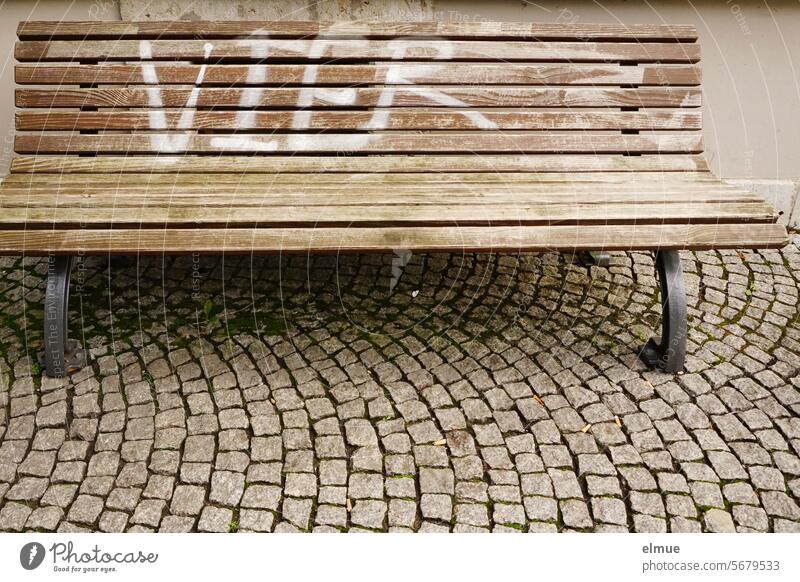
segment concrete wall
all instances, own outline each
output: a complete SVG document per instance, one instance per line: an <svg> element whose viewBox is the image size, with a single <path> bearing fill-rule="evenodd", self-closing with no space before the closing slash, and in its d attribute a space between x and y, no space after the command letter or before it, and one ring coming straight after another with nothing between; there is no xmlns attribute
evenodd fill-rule
<svg viewBox="0 0 800 582"><path fill-rule="evenodd" d="M6 171L13 137L13 53L14 31L17 20L28 19L237 19L394 19L485 20L646 23L693 23L699 28L703 50L704 90L704 134L709 163L720 176L738 181L772 199L788 216L796 205L795 222L800 220L800 38L800 3L796 0L771 0L768 4L758 0L666 0L658 3L620 0L554 2L550 1L488 0L323 0L315 3L304 0L118 0L46 0L33 3L22 0L7 0L0 6L0 53L3 57L0 73L0 175Z"/></svg>
<svg viewBox="0 0 800 582"><path fill-rule="evenodd" d="M118 0L40 0L33 2L26 0L0 0L0 176L6 175L13 153L14 121L14 45L16 41L16 29L19 21L24 20L120 20L120 12Z"/></svg>

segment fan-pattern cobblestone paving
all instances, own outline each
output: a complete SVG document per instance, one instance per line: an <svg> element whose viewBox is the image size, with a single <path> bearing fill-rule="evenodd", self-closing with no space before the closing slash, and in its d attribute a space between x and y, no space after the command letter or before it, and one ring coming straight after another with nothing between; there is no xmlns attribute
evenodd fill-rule
<svg viewBox="0 0 800 582"><path fill-rule="evenodd" d="M92 364L63 381L43 378L35 355L41 344L41 308L47 264L43 259L0 259L0 524L3 531L466 531L530 532L549 531L800 531L800 236L783 251L683 253L691 314L687 371L675 377L647 370L637 359L637 350L658 327L660 309L651 254L615 253L609 268L587 267L563 254L417 254L401 272L393 256L235 257L149 257L125 266L90 257L73 268L71 332L92 352Z"/></svg>

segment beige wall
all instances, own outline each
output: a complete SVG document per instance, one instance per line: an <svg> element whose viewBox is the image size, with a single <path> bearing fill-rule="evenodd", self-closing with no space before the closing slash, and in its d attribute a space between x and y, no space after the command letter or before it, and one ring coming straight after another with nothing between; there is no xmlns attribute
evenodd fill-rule
<svg viewBox="0 0 800 582"><path fill-rule="evenodd" d="M16 30L18 22L22 20L120 20L119 4L117 0L39 0L35 1L25 0L0 0L0 176L6 175L13 152L14 120L14 44L16 40Z"/></svg>
<svg viewBox="0 0 800 582"><path fill-rule="evenodd" d="M521 2L517 0L433 0L420 0L425 12L432 9L435 18L446 20L462 19L647 23L695 23L702 36L705 100L704 117L707 154L713 168L723 177L767 179L800 178L800 36L800 3L796 0L772 0L768 5L752 0L671 0L660 2L609 0L598 2L575 0L568 2ZM46 0L42 1L8 0L0 4L0 54L3 58L0 74L0 175L6 172L11 153L13 134L13 45L17 20L26 19L120 19L120 9L115 0ZM322 14L342 13L342 6L355 7L349 15L358 16L383 14L382 4L399 4L406 10L415 3L404 0L372 0L368 13L349 0L323 0L326 6L309 11L304 0L248 0L228 2L213 2L209 0L152 0L145 2L123 0L123 12L145 18L186 16L192 18L215 17L222 11L238 18L256 18L271 13L265 4L298 5L297 13ZM386 6L386 14L395 12L391 6Z"/></svg>

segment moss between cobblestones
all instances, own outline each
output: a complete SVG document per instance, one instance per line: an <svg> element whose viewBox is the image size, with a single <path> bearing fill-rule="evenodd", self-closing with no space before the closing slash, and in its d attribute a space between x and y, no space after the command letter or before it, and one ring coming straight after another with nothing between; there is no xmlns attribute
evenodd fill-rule
<svg viewBox="0 0 800 582"><path fill-rule="evenodd" d="M230 522L228 526L228 533L238 533L240 526L240 512L239 508L233 508L233 515Z"/></svg>

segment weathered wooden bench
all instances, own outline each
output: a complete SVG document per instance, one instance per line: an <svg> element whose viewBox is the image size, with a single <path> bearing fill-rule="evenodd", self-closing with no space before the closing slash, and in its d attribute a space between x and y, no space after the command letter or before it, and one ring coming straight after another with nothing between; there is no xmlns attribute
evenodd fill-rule
<svg viewBox="0 0 800 582"><path fill-rule="evenodd" d="M789 239L772 206L748 192L726 185L710 173L702 154L700 49L694 27L491 23L127 22L22 22L18 28L15 160L0 193L0 254L50 256L45 305L45 373L57 377L82 363L82 351L66 338L70 257L81 254L125 255L129 254L423 251L601 251L643 249L655 251L663 305L662 340L648 342L641 355L648 364L672 372L682 369L686 347L686 305L678 249L781 248Z"/></svg>

